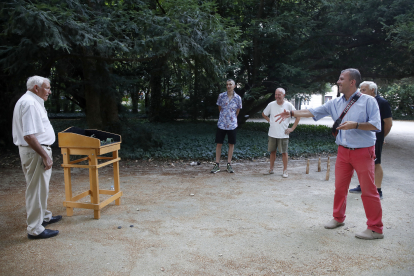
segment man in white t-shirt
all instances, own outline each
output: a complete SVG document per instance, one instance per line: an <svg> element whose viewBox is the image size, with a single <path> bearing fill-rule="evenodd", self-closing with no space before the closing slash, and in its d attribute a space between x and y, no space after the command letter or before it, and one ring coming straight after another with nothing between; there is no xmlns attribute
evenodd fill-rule
<svg viewBox="0 0 414 276"><path fill-rule="evenodd" d="M294 131L298 124L301 118L296 118L295 122L291 128L289 128L289 121L284 121L281 123L275 122L274 117L285 110L296 110L293 105L289 102L284 100L285 96L285 90L282 88L277 88L275 92L275 101L269 103L262 113L263 118L265 118L270 124L268 135L268 150L270 153L270 170L264 174L274 174L274 164L276 157L277 148L282 155L283 165L283 177L286 178L288 177L287 167L288 159L288 150L289 134Z"/></svg>
<svg viewBox="0 0 414 276"><path fill-rule="evenodd" d="M38 76L33 76L28 79L27 84L27 91L17 102L14 109L12 127L13 141L15 145L19 147L19 151L21 162L27 185L26 190L27 234L29 239L44 239L56 236L60 232L57 230L44 229L46 225L60 221L63 216L52 216L52 212L47 210L47 201L49 190L49 184L53 163L51 146L55 141L55 133L51 124L48 118L44 103L48 98L51 93L49 79Z"/></svg>

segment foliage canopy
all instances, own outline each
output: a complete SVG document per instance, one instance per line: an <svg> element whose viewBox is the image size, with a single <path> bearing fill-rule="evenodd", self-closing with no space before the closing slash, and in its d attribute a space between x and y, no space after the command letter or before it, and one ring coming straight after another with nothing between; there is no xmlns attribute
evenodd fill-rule
<svg viewBox="0 0 414 276"><path fill-rule="evenodd" d="M404 79L411 80L414 75L414 7L411 0L286 0L269 1L237 0L198 1L180 0L125 0L113 1L91 0L5 0L0 3L0 82L5 92L1 94L0 100L8 105L1 111L0 126L9 131L0 143L4 145L11 143L11 115L14 104L25 89L25 80L33 74L51 77L53 94L46 107L55 113L81 111L86 113L88 127L122 133L120 121L123 112L129 112L120 103L130 102L130 109L154 122L169 121L182 117L197 119L217 116L216 98L223 91L226 78L234 78L238 85L236 91L243 99L243 106L238 119L242 125L248 116L261 111L273 98L274 89L281 86L287 90L287 98L299 100L309 94L323 92L327 83L334 84L341 70L349 67L358 68L365 80L373 80L381 84Z"/></svg>

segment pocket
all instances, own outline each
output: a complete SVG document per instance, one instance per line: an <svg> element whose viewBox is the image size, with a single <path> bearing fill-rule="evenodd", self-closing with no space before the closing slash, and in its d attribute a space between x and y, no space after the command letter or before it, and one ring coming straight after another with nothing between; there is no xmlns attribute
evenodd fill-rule
<svg viewBox="0 0 414 276"><path fill-rule="evenodd" d="M25 160L29 160L33 159L35 152L30 151L26 153L25 154Z"/></svg>
<svg viewBox="0 0 414 276"><path fill-rule="evenodd" d="M29 169L32 163L34 158L35 158L35 152L30 151L25 153L24 154L23 156L24 160L22 160L22 164L26 170L30 170Z"/></svg>
<svg viewBox="0 0 414 276"><path fill-rule="evenodd" d="M369 155L372 160L375 160L376 158L375 151L375 147L373 146L371 147L369 147L367 148L368 152Z"/></svg>

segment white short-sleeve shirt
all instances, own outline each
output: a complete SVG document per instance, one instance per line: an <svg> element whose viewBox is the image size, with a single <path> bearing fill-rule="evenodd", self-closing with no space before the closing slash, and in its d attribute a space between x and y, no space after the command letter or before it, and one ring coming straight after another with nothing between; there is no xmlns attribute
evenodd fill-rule
<svg viewBox="0 0 414 276"><path fill-rule="evenodd" d="M270 118L270 125L269 129L268 136L275 138L289 138L289 134L285 134L285 130L289 127L290 119L289 120L285 120L280 123L274 121L276 120L275 115L281 113L285 110L290 110L288 111L296 110L292 104L290 102L286 101L281 105L277 104L277 101L272 101L274 102L269 103L265 109L264 109L263 113Z"/></svg>
<svg viewBox="0 0 414 276"><path fill-rule="evenodd" d="M40 144L47 145L52 145L55 141L55 132L48 118L46 110L44 106L44 100L31 91L27 91L16 103L13 114L12 129L13 141L16 146L28 146L27 142L24 140L24 136L34 134Z"/></svg>

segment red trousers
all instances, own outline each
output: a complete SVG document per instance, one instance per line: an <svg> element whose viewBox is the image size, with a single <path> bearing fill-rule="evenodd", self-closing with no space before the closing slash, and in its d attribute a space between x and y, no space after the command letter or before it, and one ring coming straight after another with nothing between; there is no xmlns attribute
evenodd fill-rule
<svg viewBox="0 0 414 276"><path fill-rule="evenodd" d="M374 182L375 176L375 146L352 150L339 146L335 168L335 190L333 214L334 219L339 222L343 222L347 216L345 214L348 191L354 169L356 171L359 181L362 193L361 197L367 219L367 228L378 233L382 233L383 228L382 219L382 208L378 192Z"/></svg>

